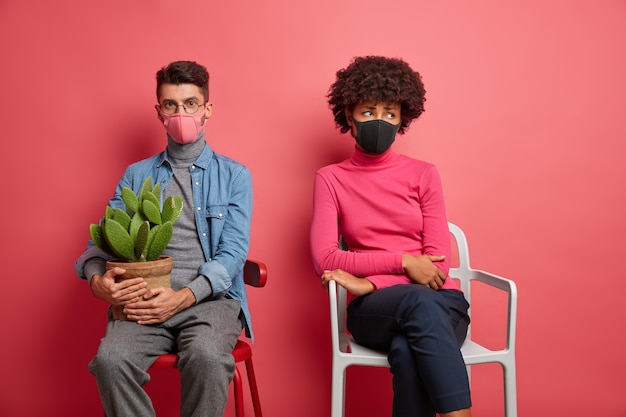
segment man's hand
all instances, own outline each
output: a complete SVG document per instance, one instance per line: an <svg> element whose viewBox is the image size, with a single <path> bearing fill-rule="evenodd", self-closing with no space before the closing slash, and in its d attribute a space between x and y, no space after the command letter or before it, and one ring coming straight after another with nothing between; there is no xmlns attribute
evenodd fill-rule
<svg viewBox="0 0 626 417"><path fill-rule="evenodd" d="M339 269L330 271L328 270L323 273L321 277L322 284L325 289L328 289L328 282L333 279L339 285L345 288L349 292L355 296L359 296L373 292L376 289L373 283L364 278L359 278L349 273Z"/></svg>
<svg viewBox="0 0 626 417"><path fill-rule="evenodd" d="M140 300L146 293L147 284L143 278L135 278L122 281L116 284L115 280L116 276L124 274L125 270L117 267L109 270L103 275L93 275L90 284L92 292L95 296L113 305L123 305Z"/></svg>
<svg viewBox="0 0 626 417"><path fill-rule="evenodd" d="M442 286L446 279L446 275L434 264L444 260L446 256L435 256L427 255L415 256L407 254L402 254L402 265L406 274L413 282L427 286L437 291Z"/></svg>
<svg viewBox="0 0 626 417"><path fill-rule="evenodd" d="M161 323L167 320L179 312L195 304L196 300L192 291L186 287L176 292L170 288L160 287L159 288L148 290L140 300L125 304L124 312L129 320L135 321L139 324L150 324Z"/></svg>

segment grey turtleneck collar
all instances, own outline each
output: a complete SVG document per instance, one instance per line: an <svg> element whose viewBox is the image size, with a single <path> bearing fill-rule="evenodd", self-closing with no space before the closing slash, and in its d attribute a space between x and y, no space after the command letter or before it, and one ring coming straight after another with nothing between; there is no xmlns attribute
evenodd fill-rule
<svg viewBox="0 0 626 417"><path fill-rule="evenodd" d="M187 163L190 165L194 163L200 155L206 146L206 142L204 138L206 132L202 131L198 136L195 141L189 144L181 144L177 143L171 138L169 134L167 135L168 141L167 147L168 157L172 163L177 165Z"/></svg>

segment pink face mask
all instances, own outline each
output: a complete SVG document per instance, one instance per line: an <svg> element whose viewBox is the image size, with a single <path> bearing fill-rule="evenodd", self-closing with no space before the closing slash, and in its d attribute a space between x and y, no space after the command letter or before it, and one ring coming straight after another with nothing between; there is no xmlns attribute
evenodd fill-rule
<svg viewBox="0 0 626 417"><path fill-rule="evenodd" d="M181 144L187 144L192 143L197 139L199 134L204 130L204 126L201 123L205 112L200 110L194 114L188 114L184 112L175 113L171 115L160 113L162 118L165 129L175 142Z"/></svg>

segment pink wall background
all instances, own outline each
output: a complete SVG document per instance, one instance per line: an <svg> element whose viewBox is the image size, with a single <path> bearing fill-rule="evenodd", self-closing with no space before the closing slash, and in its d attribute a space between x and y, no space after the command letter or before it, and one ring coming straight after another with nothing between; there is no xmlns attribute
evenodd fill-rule
<svg viewBox="0 0 626 417"><path fill-rule="evenodd" d="M269 286L249 292L257 337L254 353L265 416L327 417L330 399L330 344L326 297L310 267L308 241L313 173L318 167L348 157L353 142L336 131L324 97L336 71L358 54L401 56L422 73L428 92L427 112L397 144L396 150L437 164L444 182L449 218L467 232L474 266L514 279L519 286L518 393L520 416L625 416L623 316L624 272L618 265L623 261L626 205L622 183L626 180L624 104L626 93L626 4L623 0L502 2L497 0L432 2L316 1L211 2L192 0L177 5L163 0L88 2L73 0L38 2L6 0L0 1L0 101L2 173L1 236L3 268L0 416L27 417L44 415L101 416L95 381L86 368L104 331L106 306L92 297L86 284L74 277L73 264L88 239L88 224L97 221L125 165L162 149L166 140L153 110L156 69L175 59L193 59L207 65L211 73L211 101L215 104L207 135L213 148L250 166L254 178L255 205L250 256L268 263ZM354 369L349 373L348 416L390 415L390 380L386 369ZM473 368L475 416L502 416L501 384L496 364ZM158 371L149 385L161 417L177 415L178 387L174 371ZM487 317L499 307L486 294L476 304L476 333L497 345L502 320ZM226 415L234 416L231 402Z"/></svg>

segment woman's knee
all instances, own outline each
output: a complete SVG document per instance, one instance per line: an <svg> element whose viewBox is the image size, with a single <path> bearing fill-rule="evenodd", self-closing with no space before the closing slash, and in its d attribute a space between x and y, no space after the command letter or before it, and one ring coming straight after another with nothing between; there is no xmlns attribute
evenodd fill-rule
<svg viewBox="0 0 626 417"><path fill-rule="evenodd" d="M421 317L425 317L430 316L429 320L438 317L449 317L448 307L444 298L439 295L436 291L421 285L410 285L401 298L400 307L406 314Z"/></svg>
<svg viewBox="0 0 626 417"><path fill-rule="evenodd" d="M407 338L405 335L399 334L392 339L388 354L388 359L392 373L395 374L406 372L416 372L410 365L414 363L413 354Z"/></svg>

